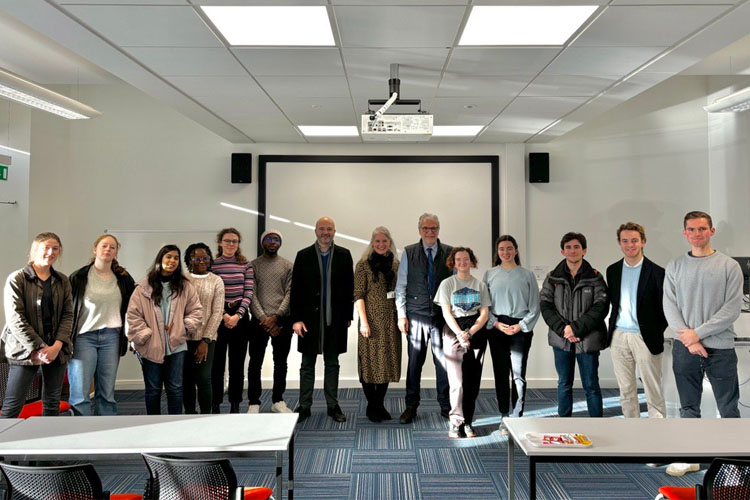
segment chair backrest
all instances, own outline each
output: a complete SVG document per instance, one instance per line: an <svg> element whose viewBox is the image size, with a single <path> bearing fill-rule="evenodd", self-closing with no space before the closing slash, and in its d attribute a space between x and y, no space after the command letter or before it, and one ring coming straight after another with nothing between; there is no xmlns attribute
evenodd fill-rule
<svg viewBox="0 0 750 500"><path fill-rule="evenodd" d="M85 464L62 466L41 466L35 467L0 464L0 468L5 479L7 487L7 500L102 500L109 499L109 494L103 491L101 482L92 464Z"/></svg>
<svg viewBox="0 0 750 500"><path fill-rule="evenodd" d="M703 486L707 498L711 500L747 500L750 496L750 461L732 459L716 458L712 462L704 477Z"/></svg>
<svg viewBox="0 0 750 500"><path fill-rule="evenodd" d="M238 488L236 475L228 459L190 459L171 457L161 457L143 454L150 475L144 499L175 500L235 500Z"/></svg>

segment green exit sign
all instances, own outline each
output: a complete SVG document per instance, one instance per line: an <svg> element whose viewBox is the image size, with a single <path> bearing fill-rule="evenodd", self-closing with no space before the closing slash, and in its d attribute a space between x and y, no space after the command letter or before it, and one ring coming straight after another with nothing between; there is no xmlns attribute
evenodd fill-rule
<svg viewBox="0 0 750 500"><path fill-rule="evenodd" d="M8 179L8 173L9 169L8 166L4 165L0 165L0 180L5 181L9 180Z"/></svg>

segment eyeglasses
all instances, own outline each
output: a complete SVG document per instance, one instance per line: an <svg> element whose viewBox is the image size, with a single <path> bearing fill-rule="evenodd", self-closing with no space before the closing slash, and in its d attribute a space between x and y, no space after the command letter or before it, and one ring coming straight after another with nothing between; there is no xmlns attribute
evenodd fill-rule
<svg viewBox="0 0 750 500"><path fill-rule="evenodd" d="M204 262L210 262L210 257L206 256L204 257L195 257L191 258L191 261L195 263Z"/></svg>
<svg viewBox="0 0 750 500"><path fill-rule="evenodd" d="M281 240L279 237L275 236L266 236L263 241L266 242L280 242Z"/></svg>
<svg viewBox="0 0 750 500"><path fill-rule="evenodd" d="M437 232L439 229L439 227L430 227L424 226L420 228L422 231L429 232Z"/></svg>
<svg viewBox="0 0 750 500"><path fill-rule="evenodd" d="M239 244L240 240L238 239L221 239L222 243L229 245L234 245Z"/></svg>

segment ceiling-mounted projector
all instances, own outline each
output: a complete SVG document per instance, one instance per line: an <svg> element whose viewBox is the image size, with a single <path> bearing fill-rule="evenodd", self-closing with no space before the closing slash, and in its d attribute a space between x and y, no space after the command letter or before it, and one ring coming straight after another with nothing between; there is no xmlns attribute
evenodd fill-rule
<svg viewBox="0 0 750 500"><path fill-rule="evenodd" d="M368 100L368 112L362 116L361 129L361 136L364 141L390 141L413 142L428 141L432 135L433 129L433 115L424 113L421 109L421 100L417 99L406 100L399 99L400 81L398 74L398 64L390 64L391 77L389 81L389 100L373 99ZM413 105L418 106L418 112L409 114L384 114L393 105ZM369 108L374 105L383 105L380 109L374 112Z"/></svg>
<svg viewBox="0 0 750 500"><path fill-rule="evenodd" d="M362 125L361 134L364 141L404 141L408 142L423 141L427 141L431 138L433 129L433 115L421 114L383 114L373 121L371 114L362 115Z"/></svg>

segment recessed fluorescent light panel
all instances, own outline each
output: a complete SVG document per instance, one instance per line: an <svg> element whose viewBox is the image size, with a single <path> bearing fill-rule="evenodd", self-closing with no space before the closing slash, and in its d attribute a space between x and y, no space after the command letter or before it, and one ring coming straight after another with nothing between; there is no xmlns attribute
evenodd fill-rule
<svg viewBox="0 0 750 500"><path fill-rule="evenodd" d="M459 45L491 45L512 46L563 45L596 10L598 6L582 5L580 6L474 6L464 29Z"/></svg>
<svg viewBox="0 0 750 500"><path fill-rule="evenodd" d="M305 126L301 125L297 127L304 135L309 137L318 136L337 136L341 137L348 136L356 136L360 135L356 126Z"/></svg>
<svg viewBox="0 0 750 500"><path fill-rule="evenodd" d="M472 126L433 126L433 130L432 137L461 136L475 136L482 130L483 126L480 125Z"/></svg>
<svg viewBox="0 0 750 500"><path fill-rule="evenodd" d="M334 46L335 43L327 11L325 6L203 6L201 8L224 37L231 45L248 46Z"/></svg>

